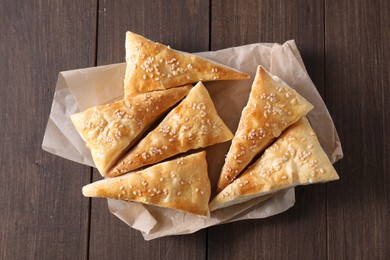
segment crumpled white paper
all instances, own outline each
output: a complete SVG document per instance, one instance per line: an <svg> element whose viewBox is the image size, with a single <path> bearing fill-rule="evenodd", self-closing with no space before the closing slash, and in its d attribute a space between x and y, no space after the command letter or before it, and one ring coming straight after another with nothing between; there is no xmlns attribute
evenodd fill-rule
<svg viewBox="0 0 390 260"><path fill-rule="evenodd" d="M314 105L314 109L309 113L308 117L319 138L322 146L332 162L339 160L343 155L341 145L335 127L328 111L318 92L307 73L295 42L291 40L283 44L265 44L261 43L231 48L213 52L203 52L198 55L248 73L252 76L250 80L232 81L218 81L205 83L220 115L230 129L235 133L241 113L248 99L252 82L258 65L262 65L273 74L282 79ZM86 148L85 144L70 121L70 115L77 112L93 106L112 102L123 97L123 80L126 63L109 65L69 71L60 72L53 101L52 107L42 145L43 149L56 155L90 166L94 166L90 151ZM163 236L193 233L201 229L218 224L247 219L265 218L282 212L293 206L295 201L294 188L278 192L273 195L259 198L237 205L212 212L210 218L206 218L174 210L141 204L108 199L109 210L123 221L132 227L141 231L145 239L149 240ZM214 195L214 191L230 142L207 147L208 169Z"/></svg>

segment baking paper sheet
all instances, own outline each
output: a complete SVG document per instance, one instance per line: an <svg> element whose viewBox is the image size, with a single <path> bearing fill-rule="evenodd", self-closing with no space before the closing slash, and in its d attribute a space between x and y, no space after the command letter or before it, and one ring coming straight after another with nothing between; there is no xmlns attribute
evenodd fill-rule
<svg viewBox="0 0 390 260"><path fill-rule="evenodd" d="M258 65L264 66L268 71L282 79L314 105L314 109L309 113L308 117L319 138L320 142L331 161L335 162L343 156L341 145L335 127L327 109L305 68L295 42L291 40L283 44L265 44L261 43L242 46L211 52L203 52L198 55L248 73L252 76L250 80L205 82L205 84L221 117L232 131L236 131L241 112L248 99L252 82ZM117 64L60 72L53 101L52 107L42 145L44 150L67 159L90 166L94 166L90 151L86 148L85 144L70 121L70 115L74 113L96 105L108 103L123 97L123 80L126 63ZM210 218L206 218L169 209L135 203L108 199L108 206L110 211L133 228L140 230L146 240L171 235L189 234L210 226L240 220L268 217L282 212L293 206L295 201L294 189L288 189L277 193L269 197L258 198L245 203L212 212ZM212 198L215 193L215 188L230 142L207 147L208 170L212 186Z"/></svg>

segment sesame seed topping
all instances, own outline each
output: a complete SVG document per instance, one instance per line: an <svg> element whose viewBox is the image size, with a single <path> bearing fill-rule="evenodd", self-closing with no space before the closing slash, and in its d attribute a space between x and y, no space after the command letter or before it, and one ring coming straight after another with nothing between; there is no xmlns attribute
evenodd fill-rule
<svg viewBox="0 0 390 260"><path fill-rule="evenodd" d="M179 193L178 191L176 195L178 196L182 195L181 194L180 190Z"/></svg>
<svg viewBox="0 0 390 260"><path fill-rule="evenodd" d="M282 180L286 180L287 178L287 176L283 175L281 177Z"/></svg>
<svg viewBox="0 0 390 260"><path fill-rule="evenodd" d="M303 161L304 161L311 156L311 152L306 151L302 151L298 156L299 159Z"/></svg>
<svg viewBox="0 0 390 260"><path fill-rule="evenodd" d="M150 154L145 152L143 154L142 152L142 157L143 159L147 159L150 158Z"/></svg>

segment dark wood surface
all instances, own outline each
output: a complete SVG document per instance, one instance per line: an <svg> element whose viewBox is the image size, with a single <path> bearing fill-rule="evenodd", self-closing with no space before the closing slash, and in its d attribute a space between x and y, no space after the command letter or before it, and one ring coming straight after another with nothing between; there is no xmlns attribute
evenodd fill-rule
<svg viewBox="0 0 390 260"><path fill-rule="evenodd" d="M390 95L390 1L351 0L291 1L188 0L184 1L0 1L0 110L0 202L0 259L390 259L390 160L389 155L390 107L388 99ZM124 62L124 34L128 29L181 50L191 52L213 50L256 42L283 42L289 39L295 39L309 73L329 108L342 141L345 158L336 164L341 180L333 183L297 188L295 206L286 212L268 219L245 221L213 227L190 235L167 237L146 242L138 231L131 229L108 211L106 201L83 198L80 191L82 186L100 177L92 169L52 155L41 150L41 143L49 114L58 72L66 70L120 62Z"/></svg>

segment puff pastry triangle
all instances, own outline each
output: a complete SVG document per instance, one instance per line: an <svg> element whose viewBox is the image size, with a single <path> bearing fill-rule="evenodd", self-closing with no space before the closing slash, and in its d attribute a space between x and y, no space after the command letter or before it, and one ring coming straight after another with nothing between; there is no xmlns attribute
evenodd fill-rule
<svg viewBox="0 0 390 260"><path fill-rule="evenodd" d="M300 185L325 182L339 179L337 174L331 163L322 148L314 132L306 118L302 118L279 137L279 139L265 151L263 155L239 177L216 196L210 204L210 210L213 210L244 202L254 198L275 192L279 190Z"/></svg>
<svg viewBox="0 0 390 260"><path fill-rule="evenodd" d="M90 184L83 187L82 191L84 196L89 197L104 197L129 201L134 201L162 207L171 208L190 213L205 216L209 216L209 211L208 206L211 190L207 170L206 151L198 153L170 161L158 164L140 171L113 178L108 178Z"/></svg>
<svg viewBox="0 0 390 260"><path fill-rule="evenodd" d="M93 107L71 116L71 120L79 133L86 142L91 151L93 159L97 168L102 176L116 163L128 148L130 148L142 133L165 112L171 107L180 101L190 91L191 85L182 87L174 88L168 90L151 92L115 102L115 103Z"/></svg>
<svg viewBox="0 0 390 260"><path fill-rule="evenodd" d="M124 88L125 96L133 96L137 94L157 90L165 89L190 83L201 81L224 80L228 80L249 79L249 74L243 73L223 65L205 59L195 55L176 51L165 45L151 41L137 34L131 32L127 32L126 37L126 60L127 64L124 82Z"/></svg>
<svg viewBox="0 0 390 260"><path fill-rule="evenodd" d="M271 76L262 66L258 66L248 102L242 113L240 121L225 161L218 183L217 191L219 192L235 179L246 166L273 141L288 127L307 114L313 107L312 105L294 90L281 80L275 76Z"/></svg>
<svg viewBox="0 0 390 260"><path fill-rule="evenodd" d="M233 135L218 115L213 103L206 89L200 81L195 87L193 87L185 99L168 114L160 124L143 139L107 174L108 178L120 175L147 165L156 163L173 156L190 150L209 146L218 143L227 141L232 139Z"/></svg>

